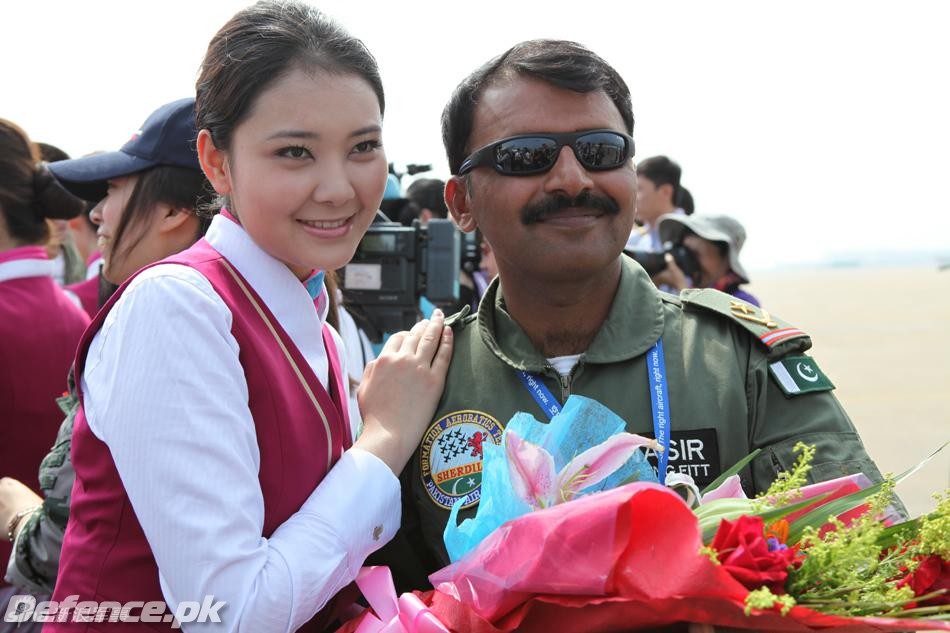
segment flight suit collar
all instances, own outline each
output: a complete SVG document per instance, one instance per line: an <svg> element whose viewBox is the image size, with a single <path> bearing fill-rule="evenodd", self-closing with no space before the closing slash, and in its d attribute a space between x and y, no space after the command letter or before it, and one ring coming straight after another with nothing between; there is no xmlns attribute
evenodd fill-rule
<svg viewBox="0 0 950 633"><path fill-rule="evenodd" d="M607 317L583 358L585 363L614 363L641 356L660 338L664 327L664 314L663 303L659 292L643 269L631 259L621 255L622 261L620 283ZM502 289L497 277L489 286L480 304L477 321L480 335L488 348L501 360L516 369L540 373L549 363L533 345L528 337L507 311Z"/></svg>

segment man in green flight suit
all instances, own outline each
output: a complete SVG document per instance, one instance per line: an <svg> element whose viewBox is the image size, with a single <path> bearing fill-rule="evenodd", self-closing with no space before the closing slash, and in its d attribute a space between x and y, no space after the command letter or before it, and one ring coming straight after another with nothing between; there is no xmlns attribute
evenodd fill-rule
<svg viewBox="0 0 950 633"><path fill-rule="evenodd" d="M480 230L495 254L499 274L486 293L476 314L454 316L455 350L442 398L422 444L403 473L403 529L379 560L391 564L401 588L425 586L425 575L448 563L442 538L451 506L464 498L463 518L474 515L480 493L482 446L500 442L503 427L516 412L526 411L543 420L572 393L595 399L624 419L630 432L657 436L667 448L665 472L688 473L701 487L756 448L763 450L741 476L748 495L755 495L795 462L793 447L799 441L817 446L811 477L817 481L862 471L876 481L881 476L832 390L834 386L805 352L812 344L807 334L770 314L712 289L690 290L677 297L659 292L641 267L621 253L635 221L637 193L630 92L617 72L593 52L571 41L525 41L477 70L459 85L442 115L443 135L452 177L446 187L446 202L462 231Z"/></svg>

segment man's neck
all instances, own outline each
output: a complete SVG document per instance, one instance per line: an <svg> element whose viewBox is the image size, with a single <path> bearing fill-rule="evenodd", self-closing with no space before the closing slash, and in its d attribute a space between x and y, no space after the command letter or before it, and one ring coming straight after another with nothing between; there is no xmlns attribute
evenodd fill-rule
<svg viewBox="0 0 950 633"><path fill-rule="evenodd" d="M583 279L567 281L547 279L527 279L522 275L506 275L499 270L500 279L508 312L525 332L535 347L547 358L583 353L587 350L607 317L619 284L621 263L619 259L607 269Z"/></svg>
<svg viewBox="0 0 950 633"><path fill-rule="evenodd" d="M661 210L651 219L641 218L644 227L649 231L651 231L655 229L660 218L670 213L674 213L677 208L675 205L670 204Z"/></svg>

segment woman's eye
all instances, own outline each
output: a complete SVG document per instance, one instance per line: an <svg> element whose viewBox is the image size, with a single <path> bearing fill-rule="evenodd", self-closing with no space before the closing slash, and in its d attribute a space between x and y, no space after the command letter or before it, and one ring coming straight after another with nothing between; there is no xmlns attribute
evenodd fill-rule
<svg viewBox="0 0 950 633"><path fill-rule="evenodd" d="M295 159L307 158L311 156L311 152L306 147L300 146L292 146L290 147L286 147L279 151L279 155Z"/></svg>
<svg viewBox="0 0 950 633"><path fill-rule="evenodd" d="M358 154L367 153L373 151L381 147L381 142L377 140L368 140L357 144L354 148L353 152Z"/></svg>

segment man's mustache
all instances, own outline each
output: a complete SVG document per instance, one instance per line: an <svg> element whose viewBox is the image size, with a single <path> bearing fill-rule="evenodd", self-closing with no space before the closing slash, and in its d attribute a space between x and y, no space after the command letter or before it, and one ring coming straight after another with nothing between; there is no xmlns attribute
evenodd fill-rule
<svg viewBox="0 0 950 633"><path fill-rule="evenodd" d="M608 215L615 215L619 213L620 208L616 201L610 197L597 194L588 191L584 191L574 198L561 194L552 195L527 205L522 209L521 218L523 225L529 225L539 222L565 209L574 208L586 208L596 210Z"/></svg>

